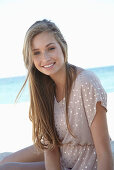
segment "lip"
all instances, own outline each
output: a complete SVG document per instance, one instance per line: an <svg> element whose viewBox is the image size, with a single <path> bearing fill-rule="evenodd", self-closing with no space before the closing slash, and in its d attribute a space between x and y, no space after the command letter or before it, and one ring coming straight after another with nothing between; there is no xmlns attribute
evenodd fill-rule
<svg viewBox="0 0 114 170"><path fill-rule="evenodd" d="M50 69L55 65L55 61L54 63L47 64L43 66L41 66L45 69ZM45 66L49 66L50 67L45 67Z"/></svg>
<svg viewBox="0 0 114 170"><path fill-rule="evenodd" d="M41 67L47 68L49 68L44 66L47 66L52 65L52 66L56 63L54 62L52 63L46 64Z"/></svg>

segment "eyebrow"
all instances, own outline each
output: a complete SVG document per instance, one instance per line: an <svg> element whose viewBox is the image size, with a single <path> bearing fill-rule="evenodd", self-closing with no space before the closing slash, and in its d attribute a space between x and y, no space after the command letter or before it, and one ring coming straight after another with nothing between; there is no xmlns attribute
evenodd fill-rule
<svg viewBox="0 0 114 170"><path fill-rule="evenodd" d="M47 47L51 45L56 43L50 43L45 46ZM32 51L40 50L38 48L36 49L32 49Z"/></svg>

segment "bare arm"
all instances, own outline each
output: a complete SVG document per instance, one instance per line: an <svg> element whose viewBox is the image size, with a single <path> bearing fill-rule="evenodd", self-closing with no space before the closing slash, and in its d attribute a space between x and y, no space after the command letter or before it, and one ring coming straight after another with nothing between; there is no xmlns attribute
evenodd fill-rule
<svg viewBox="0 0 114 170"><path fill-rule="evenodd" d="M45 166L46 170L61 170L60 163L60 155L58 147L55 148L55 149L51 151L45 150L44 152Z"/></svg>
<svg viewBox="0 0 114 170"><path fill-rule="evenodd" d="M22 163L18 162L8 162L10 163L6 163L2 165L0 165L0 170L45 170L44 162L38 162L24 163L20 162Z"/></svg>
<svg viewBox="0 0 114 170"><path fill-rule="evenodd" d="M110 144L110 140L108 130L106 116L106 111L104 107L103 108L99 102L98 102L96 106L97 108L96 116L95 117L91 126L91 130L95 146L97 154L98 164L98 165L97 169L100 170L113 170L114 166L113 168L113 160L111 148Z"/></svg>
<svg viewBox="0 0 114 170"><path fill-rule="evenodd" d="M28 147L14 153L4 158L0 163L0 165L8 162L39 162L44 161L44 153L40 151L37 151L34 145L32 145Z"/></svg>

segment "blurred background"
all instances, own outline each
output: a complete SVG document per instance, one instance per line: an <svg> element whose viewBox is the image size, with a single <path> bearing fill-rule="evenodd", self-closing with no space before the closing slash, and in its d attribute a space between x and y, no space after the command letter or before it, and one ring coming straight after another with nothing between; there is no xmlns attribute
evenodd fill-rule
<svg viewBox="0 0 114 170"><path fill-rule="evenodd" d="M22 50L24 37L27 30L35 21L40 20L45 18L54 21L58 26L62 32L68 44L69 50L69 62L74 63L79 66L88 68L89 67L97 67L102 66L113 65L114 61L113 59L114 53L114 1L112 0L50 0L0 0L0 60L1 58L0 67L0 77L9 77L17 75L22 75L26 73L23 63L22 54Z"/></svg>

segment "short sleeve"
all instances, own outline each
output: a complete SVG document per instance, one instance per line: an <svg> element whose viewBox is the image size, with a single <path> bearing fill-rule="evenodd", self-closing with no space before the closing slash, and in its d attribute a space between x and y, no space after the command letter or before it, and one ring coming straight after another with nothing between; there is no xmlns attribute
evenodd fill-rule
<svg viewBox="0 0 114 170"><path fill-rule="evenodd" d="M98 78L93 72L89 71L84 71L84 72L81 76L81 90L83 102L84 107L88 122L89 126L91 126L91 125L96 113L96 106L97 102L100 102L101 104L106 110L107 112L107 95L99 79Z"/></svg>

